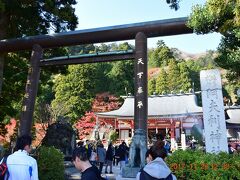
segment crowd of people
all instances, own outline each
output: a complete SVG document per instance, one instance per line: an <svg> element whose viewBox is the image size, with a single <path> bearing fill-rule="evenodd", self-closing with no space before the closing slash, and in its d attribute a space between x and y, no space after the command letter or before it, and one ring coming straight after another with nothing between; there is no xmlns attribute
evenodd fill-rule
<svg viewBox="0 0 240 180"><path fill-rule="evenodd" d="M124 166L128 163L129 148L124 141L119 145L114 145L110 142L106 150L101 142L96 143L87 141L85 143L81 142L78 143L78 147L74 150L73 157L73 161L76 168L82 172L82 180L89 179L98 180L103 171L103 167L105 164L105 173L112 173L112 166L120 164L120 170L122 170ZM146 161L147 163L145 167L141 169L137 176L137 180L160 179L175 180L176 178L172 173L170 169L165 162L165 159L170 152L170 145L168 141L165 141L163 135L158 135L157 140L153 145L148 148L146 155ZM85 153L86 155L82 154ZM83 166L82 168L81 163Z"/></svg>
<svg viewBox="0 0 240 180"><path fill-rule="evenodd" d="M85 148L87 152L88 159L91 164L98 167L101 174L103 171L103 167L105 164L105 174L111 173L109 174L113 173L112 169L113 165L117 165L120 164L120 169L122 169L128 161L129 149L129 148L124 140L119 146L118 144L114 145L110 142L107 148L108 149L105 149L103 143L100 141L98 142L86 140L85 144L81 141L77 143L77 148ZM109 167L109 172L108 170Z"/></svg>
<svg viewBox="0 0 240 180"><path fill-rule="evenodd" d="M81 180L100 180L104 179L101 175L105 170L105 174L113 174L113 166L120 164L121 171L128 162L129 148L123 140L121 144L115 144L109 143L106 149L101 141L97 142L86 140L85 143L81 141L77 143L77 146L74 150L72 156L72 161L75 166L81 173ZM26 135L27 136L21 136L17 138L15 152L8 156L6 163L8 168L8 172L5 176L5 180L16 180L20 178L26 180L38 180L38 170L37 161L29 155L31 148L31 144L32 140L30 136ZM140 171L137 175L136 179L139 180L164 179L169 180L175 180L176 178L172 173L170 169L165 162L165 158L167 157L170 152L170 146L169 142L165 140L163 136L160 133L157 137L157 141L148 147L146 154L146 164ZM235 148L229 145L229 154L236 154L240 155L240 144L237 144Z"/></svg>

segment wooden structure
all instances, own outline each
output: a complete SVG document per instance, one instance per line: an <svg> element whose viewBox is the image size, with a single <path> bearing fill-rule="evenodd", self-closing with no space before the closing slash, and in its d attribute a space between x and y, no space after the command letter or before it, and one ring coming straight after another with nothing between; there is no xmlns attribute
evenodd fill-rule
<svg viewBox="0 0 240 180"><path fill-rule="evenodd" d="M43 49L50 48L76 45L92 43L99 43L135 39L135 52L128 54L123 54L117 57L113 56L108 57L107 61L127 59L125 58L135 59L135 96L134 129L140 129L147 130L147 116L148 112L147 91L147 38L151 37L175 35L191 33L194 32L186 26L187 18L177 18L175 19L171 19L139 23L116 26L75 31L60 33L26 37L14 39L0 40L0 53L24 50L32 50L32 54L26 87L26 93L24 97L20 123L20 134L30 134L30 128L32 124L34 107L38 84L39 80L40 66L67 64L71 64L90 63L99 62L103 59L97 55L93 57L91 56L80 57L56 58L53 60L43 60L42 57L44 52Z"/></svg>
<svg viewBox="0 0 240 180"><path fill-rule="evenodd" d="M164 135L168 134L171 135L171 138L180 139L180 133L184 131L187 135L191 135L191 129L193 125L197 124L203 127L202 121L203 123L202 107L197 105L197 99L195 93L189 93L185 94L178 94L158 95L148 96L148 119L147 123L148 135L150 138L159 132ZM104 112L96 113L98 121L102 121L110 127L116 130L119 134L119 139L125 140L132 137L134 126L134 96L127 96L122 106L117 110L112 111L108 112Z"/></svg>

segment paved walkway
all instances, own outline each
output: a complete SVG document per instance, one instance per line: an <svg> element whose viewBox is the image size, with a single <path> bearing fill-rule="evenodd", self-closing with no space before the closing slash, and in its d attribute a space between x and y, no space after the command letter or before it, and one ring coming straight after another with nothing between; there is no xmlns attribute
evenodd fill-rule
<svg viewBox="0 0 240 180"><path fill-rule="evenodd" d="M74 166L71 162L65 162L65 175L66 175L65 179L68 180L80 180L81 178L81 174ZM113 166L113 174L107 174L103 173L102 175L102 177L106 178L108 180L135 180L135 178L123 178L119 175L120 173L120 167L119 165L117 166ZM103 168L103 172L105 171L105 165Z"/></svg>

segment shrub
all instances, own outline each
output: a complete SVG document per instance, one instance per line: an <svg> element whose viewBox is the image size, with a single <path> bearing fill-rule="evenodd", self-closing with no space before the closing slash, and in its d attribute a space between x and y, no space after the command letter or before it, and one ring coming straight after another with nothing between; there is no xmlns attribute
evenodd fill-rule
<svg viewBox="0 0 240 180"><path fill-rule="evenodd" d="M118 138L118 135L116 131L112 131L110 134L110 141L114 143L114 141L115 143Z"/></svg>
<svg viewBox="0 0 240 180"><path fill-rule="evenodd" d="M63 153L59 150L53 147L49 147L41 146L38 151L38 163L39 175L39 179L44 180L64 180L64 157Z"/></svg>
<svg viewBox="0 0 240 180"><path fill-rule="evenodd" d="M223 180L240 179L240 156L235 155L231 155L222 152L218 154L214 154L206 153L199 151L186 150L186 151L179 150L174 152L171 156L167 157L167 163L173 172L179 180L184 179L196 179L206 180L213 179L217 180L219 179Z"/></svg>

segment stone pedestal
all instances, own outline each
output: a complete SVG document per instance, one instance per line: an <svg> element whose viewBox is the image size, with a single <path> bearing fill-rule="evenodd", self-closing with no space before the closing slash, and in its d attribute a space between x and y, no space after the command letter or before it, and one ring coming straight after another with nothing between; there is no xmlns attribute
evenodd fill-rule
<svg viewBox="0 0 240 180"><path fill-rule="evenodd" d="M124 168L123 166L122 173L122 177L125 178L136 178L137 174L140 170L140 167L131 167L125 166Z"/></svg>

